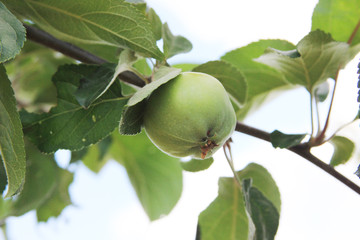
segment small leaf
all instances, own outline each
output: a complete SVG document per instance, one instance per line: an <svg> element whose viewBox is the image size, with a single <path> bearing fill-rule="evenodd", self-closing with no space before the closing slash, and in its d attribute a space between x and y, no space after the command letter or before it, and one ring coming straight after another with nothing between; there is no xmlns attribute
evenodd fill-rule
<svg viewBox="0 0 360 240"><path fill-rule="evenodd" d="M359 4L358 0L349 0L345 1L341 0L319 0L319 1L314 10L312 18L312 30L320 29L331 34L334 39L338 41L347 42L350 38L354 32L355 32L352 42L353 45L360 43L360 31L355 31L355 30L359 20L360 12Z"/></svg>
<svg viewBox="0 0 360 240"><path fill-rule="evenodd" d="M36 209L37 218L39 222L43 221L47 221L51 217L58 217L64 209L64 208L72 203L70 197L68 189L69 189L69 185L73 182L73 174L65 169L58 168L58 175L57 184L51 196Z"/></svg>
<svg viewBox="0 0 360 240"><path fill-rule="evenodd" d="M199 223L201 235L201 240L247 240L254 239L255 229L246 208L243 195L238 186L235 182L234 178L223 178L225 177L219 179L219 189L217 198L199 215Z"/></svg>
<svg viewBox="0 0 360 240"><path fill-rule="evenodd" d="M275 130L270 134L271 142L274 148L278 148L276 147L283 148L289 148L297 145L300 144L307 134L285 134L277 130Z"/></svg>
<svg viewBox="0 0 360 240"><path fill-rule="evenodd" d="M335 136L328 142L332 144L334 148L334 152L330 162L331 167L332 166L338 166L338 165L346 163L351 157L355 149L355 145L352 141L345 137L339 136Z"/></svg>
<svg viewBox="0 0 360 240"><path fill-rule="evenodd" d="M339 42L335 42L331 37L331 36L319 30L311 32L300 41L297 46L297 50L300 54L300 56L296 58L290 57L286 54L274 49L269 49L260 57L255 60L274 68L284 74L288 82L304 86L310 92L312 92L315 86L325 81L329 78L334 78L339 68L344 67L347 62L352 59L352 55L347 43Z"/></svg>
<svg viewBox="0 0 360 240"><path fill-rule="evenodd" d="M129 50L124 50L121 54L119 60L118 65L112 64L107 63L100 66L96 69L92 75L86 76L80 80L80 85L75 94L76 98L81 106L88 108L92 103L106 92L117 78L118 75L123 72L131 69L131 65L138 59L135 57L134 53Z"/></svg>
<svg viewBox="0 0 360 240"><path fill-rule="evenodd" d="M133 106L138 103L147 98L154 91L159 87L179 75L181 71L181 69L174 68L168 67L162 67L155 73L154 77L154 81L149 84L145 85L144 87L140 89L130 98L128 104L127 102L127 106Z"/></svg>
<svg viewBox="0 0 360 240"><path fill-rule="evenodd" d="M146 57L152 57L163 61L163 54L157 47L155 38L150 23L144 14L133 4L120 0L99 0L90 2L87 0L79 0L65 4L61 1L53 0L40 0L36 1L30 0L4 0L3 2L12 10L21 17L30 20L41 28L57 37L70 42L76 43L104 45L130 49L139 53Z"/></svg>
<svg viewBox="0 0 360 240"><path fill-rule="evenodd" d="M285 51L294 49L295 47L292 43L282 40L260 40L260 41L252 43L244 47L239 48L229 52L222 56L221 60L228 62L240 70L240 71L245 77L247 84L247 100L245 104L242 108L237 110L238 119L244 119L246 116L264 103L267 95L275 90L276 90L292 87L285 79L284 76L274 69L260 63L253 61L253 59L260 57L268 47L279 49Z"/></svg>
<svg viewBox="0 0 360 240"><path fill-rule="evenodd" d="M222 84L231 97L232 100L240 107L245 103L247 94L247 86L244 75L236 68L230 64L226 62L222 61L213 61L200 65L193 69L194 72L202 72L211 75L219 80Z"/></svg>
<svg viewBox="0 0 360 240"><path fill-rule="evenodd" d="M135 135L141 132L141 130L143 122L143 116L146 104L146 100L144 100L133 106L128 107L126 106L123 111L120 122L119 126L119 130L120 134L125 135Z"/></svg>
<svg viewBox="0 0 360 240"><path fill-rule="evenodd" d="M159 87L179 75L181 71L181 69L165 67L161 67L154 75L154 81L140 89L130 98L127 104L124 109L120 122L119 127L120 134L125 135L133 135L137 134L141 132L142 122L144 111L146 104L146 100L151 94L154 91Z"/></svg>
<svg viewBox="0 0 360 240"><path fill-rule="evenodd" d="M163 42L164 54L167 60L169 58L181 53L186 53L192 50L192 45L190 41L185 38L181 36L174 36L171 32L166 22L165 24L163 24L162 32L163 36L162 36L164 43Z"/></svg>
<svg viewBox="0 0 360 240"><path fill-rule="evenodd" d="M360 178L360 165L359 165L357 170L354 174Z"/></svg>
<svg viewBox="0 0 360 240"><path fill-rule="evenodd" d="M196 159L192 159L189 161L182 161L180 162L182 167L185 171L192 172L196 172L205 170L209 168L212 164L214 160L213 158L209 158L201 160Z"/></svg>
<svg viewBox="0 0 360 240"><path fill-rule="evenodd" d="M131 182L143 207L151 221L155 220L164 215L169 214L181 196L182 188L182 169L178 159L168 156L157 149L144 133L133 136L123 136L116 133L112 135L113 137L113 143L110 149L110 153L114 159L123 165L126 169Z"/></svg>
<svg viewBox="0 0 360 240"><path fill-rule="evenodd" d="M16 101L11 84L6 74L4 66L0 63L0 153L3 161L0 164L4 165L6 173L8 185L8 189L5 197L10 197L19 192L24 182L26 165L25 154L25 149L22 128L19 116L16 107Z"/></svg>
<svg viewBox="0 0 360 240"><path fill-rule="evenodd" d="M21 112L24 133L37 145L42 152L51 153L59 149L79 150L85 147L98 142L110 134L118 124L123 108L127 101L127 98L122 96L119 81L112 84L108 91L99 98L87 109L82 108L78 103L75 97L75 93L80 84L80 79L86 76L92 75L98 68L97 66L87 65L66 65L59 68L58 72L53 76L53 81L57 88L58 96L58 105L52 109L49 113L38 114Z"/></svg>
<svg viewBox="0 0 360 240"><path fill-rule="evenodd" d="M53 155L45 155L39 152L39 150L31 143L27 142L26 146L27 166L27 170L26 179L23 190L19 196L15 201L13 205L13 209L11 215L20 216L29 211L37 208L47 200L52 194L56 187L57 183L58 174L57 170L58 168L55 162Z"/></svg>
<svg viewBox="0 0 360 240"><path fill-rule="evenodd" d="M318 101L323 102L325 101L328 95L330 90L329 84L330 83L326 81L322 83L315 87L315 91L314 92L315 96Z"/></svg>
<svg viewBox="0 0 360 240"><path fill-rule="evenodd" d="M261 193L257 188L252 186L252 179L245 179L242 183L244 195L245 195L245 200L247 209L251 216L256 228L256 240L274 240L279 224L279 219L280 217L278 212L274 205Z"/></svg>
<svg viewBox="0 0 360 240"><path fill-rule="evenodd" d="M25 41L25 29L20 21L8 10L4 4L0 2L0 24L1 28L0 41L0 63L4 62L15 57L20 51Z"/></svg>

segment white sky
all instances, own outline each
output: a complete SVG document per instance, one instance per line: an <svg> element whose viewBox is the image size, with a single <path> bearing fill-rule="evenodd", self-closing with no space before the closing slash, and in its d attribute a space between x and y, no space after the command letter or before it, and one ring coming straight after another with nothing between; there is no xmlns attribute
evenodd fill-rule
<svg viewBox="0 0 360 240"><path fill-rule="evenodd" d="M220 176L231 176L231 172L220 152L210 170L199 173L184 173L184 191L181 199L171 214L157 221L150 223L140 205L126 175L125 169L112 161L97 175L84 168L80 168L70 189L75 206L68 207L58 219L52 219L48 223L36 224L34 212L19 218L11 218L8 228L8 232L11 240L33 239L46 240L80 239L167 240L194 240L198 214L217 196L217 181ZM279 38L289 40L295 44L308 33L311 27L311 16L316 0L256 0L250 1L228 0L217 1L209 0L185 0L179 1L157 0L148 0L148 5L156 10L163 22L167 22L174 34L180 34L188 38L193 44L193 52L173 58L172 63L185 62L200 63L217 59L228 51L260 39ZM285 150L274 150L269 143L237 133L234 137L234 155L237 169L241 169L251 162L256 162L266 167L273 176L279 186L282 197L282 208L280 224L276 240L321 240L358 239L358 219L360 215L359 196L331 177L303 159ZM268 131L276 129L289 133L296 133L310 131L309 117L308 96L304 90L294 90L273 101L263 109L247 119L246 123ZM349 64L348 70L341 73L339 91L336 95L340 102L334 108L334 114L339 116L331 122L333 127L353 117L358 110L356 83L356 61ZM355 160L350 165L339 167L340 171L359 184L359 180L353 173L357 165ZM326 145L315 152L325 160L329 160L332 149ZM359 136L359 128L356 126L343 134Z"/></svg>

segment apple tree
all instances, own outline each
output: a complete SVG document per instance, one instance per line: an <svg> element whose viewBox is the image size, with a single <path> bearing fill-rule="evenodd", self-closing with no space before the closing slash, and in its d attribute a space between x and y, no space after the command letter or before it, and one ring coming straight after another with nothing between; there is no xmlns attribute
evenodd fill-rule
<svg viewBox="0 0 360 240"><path fill-rule="evenodd" d="M152 8L142 1L98 0L57 1L53 0L1 0L0 5L0 131L0 189L3 193L0 203L0 224L5 226L8 217L21 215L35 210L39 222L61 215L62 210L72 204L68 189L73 180L73 172L59 167L54 158L54 153L62 148L71 151L71 164L81 161L92 171L98 172L111 158L123 166L150 221L169 214L181 196L183 171L206 171L216 159L211 156L217 151L223 151L234 177L220 177L218 196L205 210L199 213L196 239L211 240L274 239L278 228L281 209L280 191L270 173L261 164L249 163L244 169L235 169L232 153L239 143L232 141L231 135L239 132L271 143L274 148L286 149L300 156L340 181L346 186L360 195L360 187L336 170L337 166L354 160L357 141L328 130L332 107L340 71L360 52L360 0L320 0L314 10L311 31L296 44L285 40L267 39L254 42L223 54L221 58L198 64L189 63L170 65L168 59L191 50L193 45L183 36L174 35ZM243 123L247 116L266 104L268 96L275 91L285 92L295 88L303 88L308 92L311 104L311 131L302 134L286 133L276 130L270 133ZM329 142L335 150L330 162L325 162L314 155L311 149ZM319 121L319 107L327 99L331 99L323 122ZM338 131L358 121L358 115L346 125L338 126ZM353 172L360 176L360 167Z"/></svg>

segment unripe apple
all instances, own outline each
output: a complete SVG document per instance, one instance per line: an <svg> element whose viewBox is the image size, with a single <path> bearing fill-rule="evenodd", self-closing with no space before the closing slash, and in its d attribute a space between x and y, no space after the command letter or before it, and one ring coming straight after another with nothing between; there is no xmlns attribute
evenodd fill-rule
<svg viewBox="0 0 360 240"><path fill-rule="evenodd" d="M148 100L144 116L144 127L148 136L157 147L164 152L172 156L179 157L208 158L226 142L234 131L236 123L236 116L228 95L221 83L215 78L207 74L194 72L184 72L157 89L151 94Z"/></svg>

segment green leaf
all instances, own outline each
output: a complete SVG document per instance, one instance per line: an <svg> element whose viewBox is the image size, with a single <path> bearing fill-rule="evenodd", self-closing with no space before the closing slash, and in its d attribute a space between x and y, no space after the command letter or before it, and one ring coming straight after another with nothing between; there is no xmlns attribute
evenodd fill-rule
<svg viewBox="0 0 360 240"><path fill-rule="evenodd" d="M179 75L181 71L181 69L166 67L162 67L154 74L154 81L140 89L130 98L124 110L120 121L119 128L120 134L127 135L133 135L137 134L141 132L142 120L143 115L146 104L146 100L149 95L159 87Z"/></svg>
<svg viewBox="0 0 360 240"><path fill-rule="evenodd" d="M206 159L200 160L196 159L192 159L189 161L181 161L181 165L184 170L190 172L196 172L205 170L209 168L212 164L214 160L213 158L208 158Z"/></svg>
<svg viewBox="0 0 360 240"><path fill-rule="evenodd" d="M183 71L181 72L193 71L194 68L200 65L198 64L186 63L182 63L180 64L176 64L172 65L172 67L181 69Z"/></svg>
<svg viewBox="0 0 360 240"><path fill-rule="evenodd" d="M70 42L77 43L93 44L113 46L120 48L127 48L140 53L146 57L152 57L162 61L163 55L156 45L156 41L150 24L145 15L132 4L121 0L96 0L98 1L79 0L71 2L66 2L54 0L5 0L4 3L12 10L20 16L35 23L41 28L57 37Z"/></svg>
<svg viewBox="0 0 360 240"><path fill-rule="evenodd" d="M143 116L146 105L146 100L141 101L141 102L129 107L127 106L125 107L121 117L119 128L119 130L120 134L125 135L135 135L141 132L143 121Z"/></svg>
<svg viewBox="0 0 360 240"><path fill-rule="evenodd" d="M61 67L52 79L57 88L58 96L58 105L52 109L49 113L38 114L21 112L24 133L37 145L42 152L51 153L59 149L79 150L85 147L98 142L110 134L118 124L123 108L127 101L127 98L122 96L120 85L118 81L111 85L108 91L95 101L92 106L87 109L82 108L78 103L74 95L80 84L80 80L85 76L91 76L98 68L97 66L87 65L66 65Z"/></svg>
<svg viewBox="0 0 360 240"><path fill-rule="evenodd" d="M3 161L0 153L0 193L2 196L2 192L5 190L7 183L7 177L5 167L3 163Z"/></svg>
<svg viewBox="0 0 360 240"><path fill-rule="evenodd" d="M119 61L117 66L111 63L107 63L100 66L96 69L92 75L86 76L81 79L79 87L75 93L75 96L81 106L88 108L92 103L106 92L114 82L119 74L123 72L131 69L131 65L138 59L135 57L134 53L129 50L124 50L120 56Z"/></svg>
<svg viewBox="0 0 360 240"><path fill-rule="evenodd" d="M58 66L68 63L73 63L73 60L60 54L56 54L53 50L44 47L27 40L19 56L11 61L6 63L6 67L8 75L13 85L17 102L30 111L39 112L49 111L50 107L56 104L56 88L50 80L52 76L57 70Z"/></svg>
<svg viewBox="0 0 360 240"><path fill-rule="evenodd" d="M329 84L330 83L326 81L322 83L315 87L315 92L314 90L315 97L318 101L323 102L325 101L328 95L330 90Z"/></svg>
<svg viewBox="0 0 360 240"><path fill-rule="evenodd" d="M252 179L245 179L242 184L245 197L246 206L248 211L249 212L254 223L256 228L256 240L274 240L279 224L279 217L280 219L279 213L275 207L257 188L252 186Z"/></svg>
<svg viewBox="0 0 360 240"><path fill-rule="evenodd" d="M105 156L110 147L112 142L112 138L109 136L98 143L89 147L86 153L82 158L82 160L85 166L86 166L91 170L96 173L98 173L107 162L108 162L109 158L105 158Z"/></svg>
<svg viewBox="0 0 360 240"><path fill-rule="evenodd" d="M58 175L57 184L51 196L36 209L37 217L38 221L47 221L51 217L58 217L66 206L70 205L72 203L70 197L68 189L70 184L73 182L73 174L65 169L58 168Z"/></svg>
<svg viewBox="0 0 360 240"><path fill-rule="evenodd" d="M24 182L26 165L25 154L25 149L22 128L19 116L16 107L16 100L4 67L1 63L0 65L0 152L5 169L7 177L8 189L5 197L9 197L19 192Z"/></svg>
<svg viewBox="0 0 360 240"><path fill-rule="evenodd" d="M185 38L181 36L174 36L171 32L166 22L165 24L163 24L162 32L163 44L164 54L166 58L167 59L181 53L186 53L192 50L192 45L190 41Z"/></svg>
<svg viewBox="0 0 360 240"><path fill-rule="evenodd" d="M289 148L297 145L300 144L307 134L285 134L277 130L275 130L270 134L271 142L274 148Z"/></svg>
<svg viewBox="0 0 360 240"><path fill-rule="evenodd" d="M8 10L4 4L0 2L0 26L1 30L0 39L0 63L4 62L15 57L20 51L25 41L26 35L25 29L20 21Z"/></svg>
<svg viewBox="0 0 360 240"><path fill-rule="evenodd" d="M296 58L290 57L282 52L274 49L268 49L265 54L255 60L274 68L283 73L286 78L290 83L304 86L309 92L313 91L315 86L325 81L329 78L335 78L337 72L340 67L344 67L347 61L351 60L352 56L348 44L341 42L335 42L330 35L318 30L307 34L297 45L297 50L301 56Z"/></svg>
<svg viewBox="0 0 360 240"><path fill-rule="evenodd" d="M41 205L47 199L51 196L56 187L57 183L58 174L57 170L58 168L55 162L53 155L45 155L40 152L35 146L27 142L26 147L27 165L27 169L26 180L22 191L18 198L15 200L11 214L15 216L19 216L31 210L35 209Z"/></svg>
<svg viewBox="0 0 360 240"><path fill-rule="evenodd" d="M157 14L154 9L150 8L148 12L147 13L147 17L149 20L151 24L154 34L156 40L160 40L162 37L162 23L160 18Z"/></svg>
<svg viewBox="0 0 360 240"><path fill-rule="evenodd" d="M332 144L334 148L334 152L330 162L331 167L332 166L338 166L338 165L346 163L351 157L355 149L355 145L352 141L345 137L341 136L335 136L328 142Z"/></svg>
<svg viewBox="0 0 360 240"><path fill-rule="evenodd" d="M350 38L352 36L352 40L351 44L354 45L360 43L360 31L355 31L358 23L360 14L359 1L357 0L319 0L319 1L314 10L312 18L312 30L320 29L331 34L334 39L338 41L347 42ZM353 36L353 32L355 35Z"/></svg>
<svg viewBox="0 0 360 240"><path fill-rule="evenodd" d="M246 100L247 90L247 84L244 75L236 68L230 64L226 62L222 61L213 61L200 65L193 69L194 72L202 72L211 75L219 80L229 94L232 100L240 107L244 104Z"/></svg>
<svg viewBox="0 0 360 240"><path fill-rule="evenodd" d="M223 178L225 177L219 179L219 190L217 198L199 215L199 221L201 236L201 240L250 240L254 239L255 228L246 209L243 195L235 181L234 178Z"/></svg>
<svg viewBox="0 0 360 240"><path fill-rule="evenodd" d="M296 47L287 41L281 40L260 40L260 41L252 43L246 46L229 52L224 55L221 60L228 62L240 70L240 71L245 77L247 84L247 100L242 109L237 110L238 119L242 119L253 110L260 106L264 99L270 92L287 87L287 88L291 86L287 81L286 83L284 76L274 69L260 63L253 61L253 59L260 57L268 47L270 47L286 51L288 50L292 50Z"/></svg>
<svg viewBox="0 0 360 240"><path fill-rule="evenodd" d="M281 202L280 193L275 181L274 180L269 172L262 166L258 164L254 163L250 163L242 170L238 172L238 175L241 180L250 179L252 179L252 187L254 187L260 191L275 207L277 210L279 214L281 210Z"/></svg>
<svg viewBox="0 0 360 240"><path fill-rule="evenodd" d="M110 150L111 155L126 168L128 175L140 201L150 220L155 220L169 213L173 208L181 196L182 188L182 169L178 159L169 156L163 153L154 146L144 133L134 136L123 136L117 133L113 135L113 144Z"/></svg>

